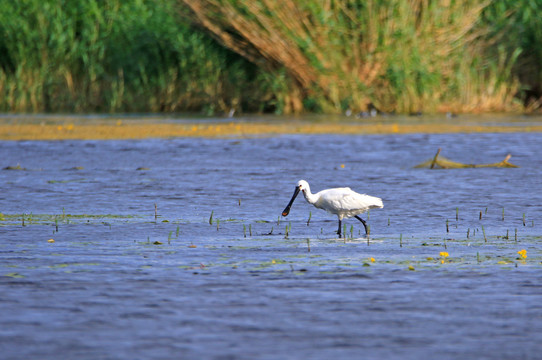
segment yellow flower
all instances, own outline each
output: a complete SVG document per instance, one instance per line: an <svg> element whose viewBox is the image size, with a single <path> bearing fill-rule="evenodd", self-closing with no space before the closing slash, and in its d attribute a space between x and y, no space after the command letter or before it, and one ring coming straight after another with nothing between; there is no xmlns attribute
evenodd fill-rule
<svg viewBox="0 0 542 360"><path fill-rule="evenodd" d="M54 243L55 241L55 240L51 238L52 239L47 240L48 243Z"/></svg>
<svg viewBox="0 0 542 360"><path fill-rule="evenodd" d="M527 251L524 249L521 250L517 252L520 255L521 259L526 259L527 257Z"/></svg>
<svg viewBox="0 0 542 360"><path fill-rule="evenodd" d="M341 168L345 168L345 165L343 164L340 165Z"/></svg>
<svg viewBox="0 0 542 360"><path fill-rule="evenodd" d="M440 256L445 258L449 256L448 252L440 252Z"/></svg>
<svg viewBox="0 0 542 360"><path fill-rule="evenodd" d="M370 260L371 262L375 262L375 261L374 257L371 257Z"/></svg>

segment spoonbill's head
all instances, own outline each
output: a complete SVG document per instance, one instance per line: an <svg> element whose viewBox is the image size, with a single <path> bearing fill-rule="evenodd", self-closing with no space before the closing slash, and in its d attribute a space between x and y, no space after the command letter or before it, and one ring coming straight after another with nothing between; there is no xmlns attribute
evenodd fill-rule
<svg viewBox="0 0 542 360"><path fill-rule="evenodd" d="M308 183L304 180L300 180L297 184L293 195L290 201L282 213L282 217L283 215L284 217L288 215L290 211L290 209L293 203L300 191L305 191L310 189Z"/></svg>
<svg viewBox="0 0 542 360"><path fill-rule="evenodd" d="M309 189L309 184L304 180L299 180L297 184L297 189L298 187L300 191L305 191Z"/></svg>

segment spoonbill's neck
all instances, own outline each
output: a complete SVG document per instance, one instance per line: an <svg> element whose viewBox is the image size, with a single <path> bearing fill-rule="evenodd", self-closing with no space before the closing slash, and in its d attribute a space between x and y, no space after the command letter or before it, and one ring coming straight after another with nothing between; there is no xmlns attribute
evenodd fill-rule
<svg viewBox="0 0 542 360"><path fill-rule="evenodd" d="M316 194L312 194L310 189L311 188L307 186L306 188L302 190L303 194L305 198L308 203L313 204L318 200L318 196Z"/></svg>

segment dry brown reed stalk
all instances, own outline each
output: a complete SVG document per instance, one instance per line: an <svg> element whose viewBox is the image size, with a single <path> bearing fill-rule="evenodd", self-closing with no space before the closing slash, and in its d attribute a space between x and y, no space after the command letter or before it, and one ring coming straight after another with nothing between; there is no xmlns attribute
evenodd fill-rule
<svg viewBox="0 0 542 360"><path fill-rule="evenodd" d="M299 89L308 89L316 80L316 76L306 57L295 44L289 38L271 17L289 18L285 14L287 6L278 6L274 1L250 2L245 2L237 6L227 1L197 1L187 0L183 2L189 6L196 18L198 23L207 29L210 33L227 47L240 54L256 64L262 65L271 70L275 70L280 67L285 67L295 81L292 87L288 106L291 107L291 112L298 112L302 110L302 95ZM291 7L295 4L287 2L290 6L290 10L296 10ZM286 22L286 26L293 24ZM271 16L270 11L275 14Z"/></svg>

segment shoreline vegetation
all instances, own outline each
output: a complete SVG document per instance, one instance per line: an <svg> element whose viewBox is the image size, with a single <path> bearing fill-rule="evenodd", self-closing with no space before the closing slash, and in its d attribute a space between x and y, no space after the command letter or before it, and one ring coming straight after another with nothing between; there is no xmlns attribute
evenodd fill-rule
<svg viewBox="0 0 542 360"><path fill-rule="evenodd" d="M542 125L539 121L529 125L521 124L500 124L496 122L491 124L472 122L429 122L425 123L417 122L325 122L303 121L259 121L255 122L247 121L184 121L180 123L175 123L159 121L127 121L110 119L109 121L93 122L69 122L71 121L33 123L18 120L14 122L0 124L0 140L110 140L187 137L212 138L248 138L295 134L315 135L324 134L353 135L425 134L476 133L489 133L542 132Z"/></svg>
<svg viewBox="0 0 542 360"><path fill-rule="evenodd" d="M474 1L462 0L317 1L271 0L72 0L32 0L22 1L0 0L0 113L158 113L197 112L205 114L252 113L292 114L303 113L332 114L357 114L375 109L386 113L409 114L514 112L519 113L539 112L542 100L542 2L525 0Z"/></svg>

